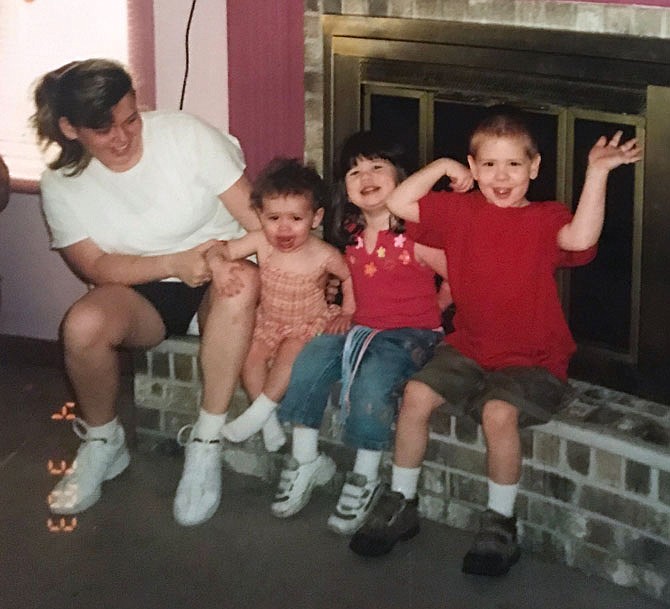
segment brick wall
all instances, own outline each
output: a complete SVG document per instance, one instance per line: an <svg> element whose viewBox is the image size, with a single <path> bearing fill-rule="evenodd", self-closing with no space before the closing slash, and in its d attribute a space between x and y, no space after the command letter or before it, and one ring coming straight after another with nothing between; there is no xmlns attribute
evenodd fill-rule
<svg viewBox="0 0 670 609"><path fill-rule="evenodd" d="M670 604L670 407L593 385L572 381L579 398L552 422L522 433L524 461L517 508L522 546L548 560L562 562L624 586L630 586ZM462 529L474 529L478 514L486 504L485 449L481 429L470 420L437 413L432 421L431 439L420 485L420 509L424 517ZM138 432L154 439L174 439L180 427L196 420L201 389L197 360L198 338L164 340L156 349L136 356L135 397ZM265 453L260 437L253 437L242 445L227 445L223 461L236 471L257 476L274 483L281 457ZM333 493L353 461L353 452L342 445L339 439L338 410L329 406L321 431L322 447L338 462L339 474L333 486ZM248 405L243 392L238 388L231 407L231 416L235 416ZM383 474L389 479L391 454L386 454Z"/></svg>

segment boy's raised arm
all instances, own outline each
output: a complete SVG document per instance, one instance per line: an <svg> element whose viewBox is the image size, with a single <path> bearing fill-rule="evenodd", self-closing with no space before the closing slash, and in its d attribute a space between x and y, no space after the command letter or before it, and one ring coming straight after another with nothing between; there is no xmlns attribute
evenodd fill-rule
<svg viewBox="0 0 670 609"><path fill-rule="evenodd" d="M611 170L621 165L637 162L642 158L642 150L637 145L637 139L632 139L620 144L622 132L618 131L609 141L603 136L598 140L589 153L587 170L583 189L572 221L561 228L557 235L557 243L561 249L569 251L583 251L596 244L600 236L604 222L606 189L608 175Z"/></svg>
<svg viewBox="0 0 670 609"><path fill-rule="evenodd" d="M429 192L435 183L445 175L450 178L452 189L457 192L464 192L470 189L473 183L472 176L468 168L454 160L447 158L440 158L430 163L400 183L387 199L386 203L389 210L398 217L414 222L419 222L419 207L418 200Z"/></svg>

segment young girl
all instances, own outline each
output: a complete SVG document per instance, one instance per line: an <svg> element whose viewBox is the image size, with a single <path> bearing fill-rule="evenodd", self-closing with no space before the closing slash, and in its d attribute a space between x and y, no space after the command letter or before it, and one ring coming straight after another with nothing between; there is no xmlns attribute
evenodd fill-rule
<svg viewBox="0 0 670 609"><path fill-rule="evenodd" d="M251 195L252 203L258 214L262 228L225 244L220 253L226 260L238 260L256 253L260 269L261 292L251 346L242 369L242 381L252 403L244 413L223 428L223 437L238 443L262 429L266 449L277 451L285 443L285 436L274 412L287 387L293 362L305 343L322 332L340 333L349 330L354 304L349 271L340 251L310 233L321 223L328 191L317 172L293 159L274 159L258 177ZM341 307L327 304L324 291L329 273L342 281L343 302ZM222 258L214 257L212 265L215 271Z"/></svg>
<svg viewBox="0 0 670 609"><path fill-rule="evenodd" d="M400 163L402 152L399 146L385 141L371 132L359 132L349 138L342 149L339 171L339 188L334 205L328 238L345 246L345 257L351 273L356 300L355 327L345 336L323 335L315 337L302 351L294 364L289 388L279 410L279 417L294 424L292 456L287 459L271 510L277 517L288 517L300 511L308 502L314 486L324 484L334 475L335 465L330 458L318 452L318 433L333 383L342 380L341 401L345 443L357 449L353 472L348 473L335 511L328 520L328 526L340 534L351 534L360 527L373 505L380 488L378 472L383 450L389 449L398 399L407 378L425 364L442 337L435 272L446 279L446 260L443 251L416 244L405 235L403 224L388 211L385 200L404 176ZM460 180L452 185L458 190L467 190L472 184L469 172L463 167Z"/></svg>

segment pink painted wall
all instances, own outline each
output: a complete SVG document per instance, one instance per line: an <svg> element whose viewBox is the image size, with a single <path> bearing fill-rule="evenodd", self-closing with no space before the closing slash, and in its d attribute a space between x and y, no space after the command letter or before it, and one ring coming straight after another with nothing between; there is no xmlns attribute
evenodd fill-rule
<svg viewBox="0 0 670 609"><path fill-rule="evenodd" d="M280 155L302 158L304 153L304 121L303 0L287 0L283 2L268 2L264 0L246 0L242 2L228 2L229 130L241 141L246 157L249 175L252 179L264 165L275 156Z"/></svg>
<svg viewBox="0 0 670 609"><path fill-rule="evenodd" d="M189 68L183 110L198 116L222 131L228 131L227 99L228 95L228 62L226 46L227 32L226 0L201 0L195 4L189 37ZM156 107L162 110L178 110L186 65L185 48L186 31L192 2L184 0L153 0L154 9L153 14L155 46L156 96Z"/></svg>
<svg viewBox="0 0 670 609"><path fill-rule="evenodd" d="M133 72L134 83L139 103L141 108L154 109L156 105L156 82L153 0L128 0L127 5L129 29L128 35L129 41L129 63Z"/></svg>

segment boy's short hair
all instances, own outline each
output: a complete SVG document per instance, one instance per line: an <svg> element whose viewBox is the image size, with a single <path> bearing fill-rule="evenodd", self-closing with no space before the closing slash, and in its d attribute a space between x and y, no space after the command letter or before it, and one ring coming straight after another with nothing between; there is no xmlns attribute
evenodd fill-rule
<svg viewBox="0 0 670 609"><path fill-rule="evenodd" d="M526 141L526 152L532 160L539 152L537 141L531 129L523 112L517 108L507 105L497 105L488 109L485 115L475 127L470 136L469 152L474 158L483 138L493 137L497 138L504 137L515 137Z"/></svg>
<svg viewBox="0 0 670 609"><path fill-rule="evenodd" d="M327 205L328 198L328 191L324 181L313 166L305 164L294 158L279 157L272 160L260 173L254 183L251 195L252 206L257 209L263 209L263 199L291 195L303 195L311 202L313 212Z"/></svg>

